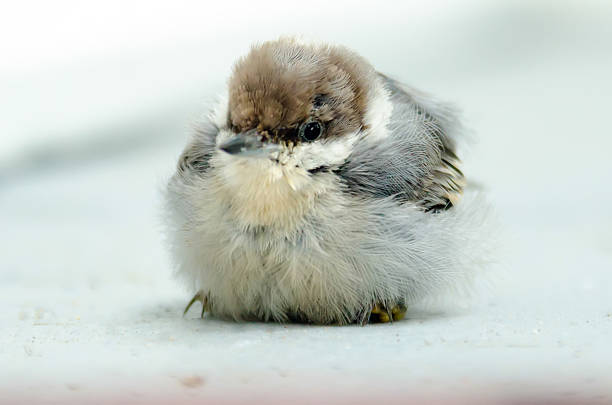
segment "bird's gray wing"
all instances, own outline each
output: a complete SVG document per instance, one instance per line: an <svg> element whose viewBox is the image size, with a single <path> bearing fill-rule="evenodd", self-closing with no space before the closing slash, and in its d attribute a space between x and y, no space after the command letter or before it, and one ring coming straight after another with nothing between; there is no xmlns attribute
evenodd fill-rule
<svg viewBox="0 0 612 405"><path fill-rule="evenodd" d="M427 211L437 211L450 208L460 197L465 184L464 177L459 167L460 161L456 153L456 138L462 130L452 107L432 100L425 95L381 74L386 87L389 92L393 110L388 127L390 136L372 143L364 141L356 145L354 151L345 164L336 171L348 186L348 190L360 195L367 194L376 197L392 197L401 202L414 202Z"/></svg>

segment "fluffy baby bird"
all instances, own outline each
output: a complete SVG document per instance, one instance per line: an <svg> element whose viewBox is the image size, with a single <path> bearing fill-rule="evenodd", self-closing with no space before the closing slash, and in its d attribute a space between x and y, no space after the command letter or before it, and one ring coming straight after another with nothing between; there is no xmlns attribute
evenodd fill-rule
<svg viewBox="0 0 612 405"><path fill-rule="evenodd" d="M323 324L386 322L401 319L409 306L422 299L468 282L477 260L478 200L462 198L464 179L455 147L462 131L452 109L377 72L364 58L341 46L306 44L290 38L259 44L235 64L226 96L207 120L198 126L179 160L178 167L167 188L168 234L177 271L196 292L185 311L196 301L202 301L202 311L221 318Z"/></svg>

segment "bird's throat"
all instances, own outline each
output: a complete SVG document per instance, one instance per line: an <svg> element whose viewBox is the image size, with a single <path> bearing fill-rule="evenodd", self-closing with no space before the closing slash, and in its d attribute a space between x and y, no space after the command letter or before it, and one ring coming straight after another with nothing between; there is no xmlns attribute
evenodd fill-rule
<svg viewBox="0 0 612 405"><path fill-rule="evenodd" d="M223 156L216 164L214 176L216 185L214 191L219 199L223 201L228 206L232 216L244 226L264 226L290 230L300 225L304 217L313 208L317 195L325 191L325 186L314 181L306 170L294 166L284 165L265 159L250 159L246 158L238 159L227 156Z"/></svg>

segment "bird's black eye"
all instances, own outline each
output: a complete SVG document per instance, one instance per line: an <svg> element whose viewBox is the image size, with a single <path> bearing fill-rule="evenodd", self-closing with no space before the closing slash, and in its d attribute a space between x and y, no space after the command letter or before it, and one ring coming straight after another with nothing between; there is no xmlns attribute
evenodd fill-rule
<svg viewBox="0 0 612 405"><path fill-rule="evenodd" d="M313 121L308 121L301 125L299 132L299 135L302 140L309 142L316 140L322 134L323 128L321 124L317 121L311 120Z"/></svg>

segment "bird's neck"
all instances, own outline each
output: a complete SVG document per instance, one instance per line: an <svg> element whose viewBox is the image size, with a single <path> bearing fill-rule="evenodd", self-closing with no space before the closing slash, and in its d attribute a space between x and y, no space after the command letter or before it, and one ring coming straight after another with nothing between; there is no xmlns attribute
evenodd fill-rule
<svg viewBox="0 0 612 405"><path fill-rule="evenodd" d="M229 207L230 215L241 225L247 227L257 227L261 226L270 227L286 231L291 231L299 227L303 222L304 218L314 208L318 196L326 191L328 187L323 183L314 181L304 169L282 165L266 159L235 158L221 155L213 162L214 166L212 176L214 187L210 188L215 198Z"/></svg>

